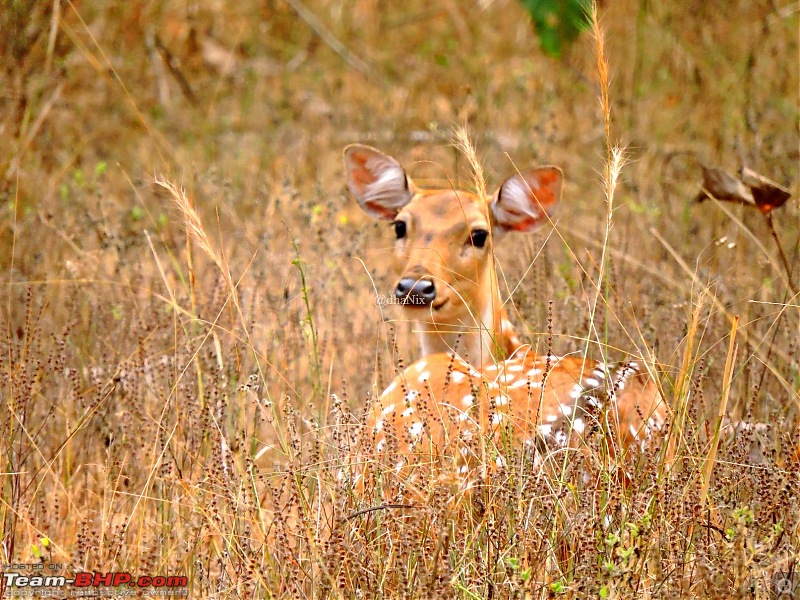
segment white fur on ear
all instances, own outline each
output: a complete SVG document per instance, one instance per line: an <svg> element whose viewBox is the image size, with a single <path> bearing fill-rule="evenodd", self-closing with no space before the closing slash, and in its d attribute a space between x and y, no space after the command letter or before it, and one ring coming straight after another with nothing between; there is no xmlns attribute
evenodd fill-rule
<svg viewBox="0 0 800 600"><path fill-rule="evenodd" d="M372 217L389 220L394 219L398 213L413 197L413 189L403 168L395 159L369 146L358 144L347 146L344 152L347 186L361 208Z"/></svg>
<svg viewBox="0 0 800 600"><path fill-rule="evenodd" d="M514 231L531 232L547 222L555 210L560 198L563 176L559 167L545 166L517 174L507 179L495 196L490 205L495 222L495 235L501 235L506 231Z"/></svg>

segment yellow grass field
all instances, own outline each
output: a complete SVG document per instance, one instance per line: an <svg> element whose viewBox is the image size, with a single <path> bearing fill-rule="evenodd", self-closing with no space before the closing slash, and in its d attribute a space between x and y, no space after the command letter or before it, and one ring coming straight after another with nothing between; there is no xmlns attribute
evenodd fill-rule
<svg viewBox="0 0 800 600"><path fill-rule="evenodd" d="M65 575L83 572L186 577L186 587L58 587L59 596L168 592L190 598L781 598L800 597L800 4L786 0L714 3L608 0L598 8L609 69L607 106L602 106L597 41L585 30L558 60L543 54L528 14L517 0L274 0L230 2L55 0L5 0L0 9L0 432L0 559L4 573ZM368 218L347 193L341 150L352 142L368 143L396 157L419 184L470 189L474 172L452 140L457 127L467 128L492 190L520 168L554 163L566 173L562 204L554 224L532 235L510 235L496 248L502 295L523 339L541 352L645 361L654 368L671 413L668 438L678 450L671 465L660 446L620 461L564 460L559 470L534 470L524 456L468 498L433 480L413 506L393 508L355 494L338 475L363 431L364 412L395 374L420 354L399 309L375 301L393 290L391 226ZM740 203L695 200L703 180L701 165L735 172L744 165L787 188L793 197L768 215ZM625 149L617 186L604 183L614 145ZM5 595L45 592L5 576L0 586ZM749 424L733 434L727 423Z"/></svg>

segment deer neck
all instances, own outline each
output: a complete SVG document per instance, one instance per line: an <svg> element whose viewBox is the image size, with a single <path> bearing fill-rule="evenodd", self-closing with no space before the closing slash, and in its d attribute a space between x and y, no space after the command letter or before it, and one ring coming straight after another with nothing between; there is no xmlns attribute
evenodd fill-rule
<svg viewBox="0 0 800 600"><path fill-rule="evenodd" d="M412 326L417 335L423 356L444 352L454 352L475 367L506 359L521 345L501 301L494 271L489 274L492 285L484 286L485 293L477 296L466 315L455 323L444 324L433 321L417 320Z"/></svg>

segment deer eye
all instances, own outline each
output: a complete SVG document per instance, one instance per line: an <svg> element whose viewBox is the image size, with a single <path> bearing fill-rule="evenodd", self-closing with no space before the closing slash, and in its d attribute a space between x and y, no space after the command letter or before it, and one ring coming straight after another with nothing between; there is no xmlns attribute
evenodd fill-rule
<svg viewBox="0 0 800 600"><path fill-rule="evenodd" d="M406 235L406 222L399 220L391 222L394 227L395 233L397 239L403 239Z"/></svg>
<svg viewBox="0 0 800 600"><path fill-rule="evenodd" d="M489 235L488 231L481 229L475 229L470 234L470 241L473 246L477 248L483 248L485 245Z"/></svg>

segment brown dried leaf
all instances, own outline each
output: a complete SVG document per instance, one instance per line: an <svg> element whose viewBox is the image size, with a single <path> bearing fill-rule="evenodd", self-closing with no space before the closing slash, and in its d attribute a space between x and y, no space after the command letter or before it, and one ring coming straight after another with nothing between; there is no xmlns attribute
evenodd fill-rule
<svg viewBox="0 0 800 600"><path fill-rule="evenodd" d="M739 172L741 179L745 185L749 187L752 193L753 198L760 211L765 214L770 212L775 208L782 206L792 196L788 189L758 173L746 167L742 167Z"/></svg>
<svg viewBox="0 0 800 600"><path fill-rule="evenodd" d="M731 202L742 204L755 206L755 201L752 192L739 180L725 171L715 168L711 168L701 165L703 172L703 182L702 187L695 200L701 202L712 197L718 200Z"/></svg>
<svg viewBox="0 0 800 600"><path fill-rule="evenodd" d="M774 209L783 205L792 196L788 189L758 173L746 167L739 169L740 180L722 169L712 168L701 165L703 172L703 181L701 189L694 200L701 202L712 197L720 201L732 202L759 209L764 214L768 214Z"/></svg>

